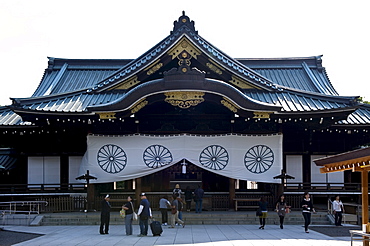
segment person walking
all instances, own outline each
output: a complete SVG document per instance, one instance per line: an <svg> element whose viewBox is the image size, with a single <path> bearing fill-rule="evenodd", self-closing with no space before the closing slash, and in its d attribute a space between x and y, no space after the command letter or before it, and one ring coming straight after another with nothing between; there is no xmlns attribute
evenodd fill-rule
<svg viewBox="0 0 370 246"><path fill-rule="evenodd" d="M284 219L287 212L289 212L290 206L288 206L285 200L285 196L283 195L284 194L280 195L278 200L276 204L276 212L277 212L280 219L280 228L283 229Z"/></svg>
<svg viewBox="0 0 370 246"><path fill-rule="evenodd" d="M104 199L101 203L101 219L100 230L100 234L109 234L109 228L110 216L110 212L111 206L109 202L110 198L109 194L107 194Z"/></svg>
<svg viewBox="0 0 370 246"><path fill-rule="evenodd" d="M202 211L202 203L204 194L204 190L202 189L200 185L197 186L199 187L195 189L194 194L195 206L196 213L201 213Z"/></svg>
<svg viewBox="0 0 370 246"><path fill-rule="evenodd" d="M132 200L133 200L131 196L128 196L127 199L127 203L121 207L125 210L125 223L126 235L132 235L133 231L132 226L133 217L134 207Z"/></svg>
<svg viewBox="0 0 370 246"><path fill-rule="evenodd" d="M146 193L141 193L140 196L141 200L140 205L138 212L139 222L140 230L140 234L137 236L142 237L147 236L148 232L148 222L149 218L152 218L152 213L150 205L150 203L147 198L146 195Z"/></svg>
<svg viewBox="0 0 370 246"><path fill-rule="evenodd" d="M190 186L187 186L185 192L184 191L186 206L186 211L189 212L190 212L191 208L191 202L193 198L193 193L190 188Z"/></svg>
<svg viewBox="0 0 370 246"><path fill-rule="evenodd" d="M168 207L172 206L171 205L171 204L164 195L160 200L159 203L159 208L161 213L162 219L162 225L167 226L168 220Z"/></svg>
<svg viewBox="0 0 370 246"><path fill-rule="evenodd" d="M171 226L168 228L173 228L175 227L175 223L179 223L182 224L183 227L185 227L185 225L184 221L180 220L178 217L178 212L179 214L178 207L179 209L178 205L179 201L178 202L177 195L175 194L172 195L171 210L171 221L170 219Z"/></svg>
<svg viewBox="0 0 370 246"><path fill-rule="evenodd" d="M304 226L306 234L307 233L309 233L308 228L311 222L311 213L314 212L314 213L316 212L313 206L313 204L310 198L310 195L307 191L306 193L305 191L303 200L301 201L302 213L305 222Z"/></svg>
<svg viewBox="0 0 370 246"><path fill-rule="evenodd" d="M259 229L264 229L266 221L266 220L268 213L268 208L267 210L268 203L263 196L262 198L261 196L260 201L258 201L259 209L260 209L262 213L259 217L260 225Z"/></svg>
<svg viewBox="0 0 370 246"><path fill-rule="evenodd" d="M333 210L335 217L335 225L338 226L342 226L342 213L344 213L344 207L339 195L338 194L335 198L335 200L333 202Z"/></svg>
<svg viewBox="0 0 370 246"><path fill-rule="evenodd" d="M180 194L176 193L175 195L177 196L178 204L178 217L181 221L183 219L182 214L183 209L184 205L184 203L180 196Z"/></svg>

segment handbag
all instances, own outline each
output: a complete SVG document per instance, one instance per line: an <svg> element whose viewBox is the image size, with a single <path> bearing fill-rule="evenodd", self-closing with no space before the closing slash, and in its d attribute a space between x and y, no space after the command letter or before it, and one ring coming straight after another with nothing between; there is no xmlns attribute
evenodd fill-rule
<svg viewBox="0 0 370 246"><path fill-rule="evenodd" d="M137 212L136 214L134 211L134 210L132 202L130 202L132 207L133 213L133 220L135 220L135 222L138 218Z"/></svg>
<svg viewBox="0 0 370 246"><path fill-rule="evenodd" d="M137 213L133 212L133 220L137 221L136 220L138 219L138 217Z"/></svg>
<svg viewBox="0 0 370 246"><path fill-rule="evenodd" d="M120 211L120 216L121 218L125 218L125 214L126 216L125 212L125 211L126 210L122 209Z"/></svg>
<svg viewBox="0 0 370 246"><path fill-rule="evenodd" d="M259 207L259 209L257 209L256 214L256 216L262 216L262 211Z"/></svg>
<svg viewBox="0 0 370 246"><path fill-rule="evenodd" d="M176 214L177 213L177 209L176 208L172 208L171 210L171 214Z"/></svg>

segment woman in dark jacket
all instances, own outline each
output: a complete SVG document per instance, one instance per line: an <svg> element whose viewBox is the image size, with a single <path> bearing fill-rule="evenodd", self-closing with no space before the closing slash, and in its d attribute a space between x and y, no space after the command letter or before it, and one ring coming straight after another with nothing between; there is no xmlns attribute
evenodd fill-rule
<svg viewBox="0 0 370 246"><path fill-rule="evenodd" d="M304 198L301 202L302 211L302 215L303 215L305 223L304 228L305 226L305 232L308 233L309 233L308 228L311 222L311 213L314 212L315 214L315 208L314 210L313 204L310 198L310 194L307 192L304 193Z"/></svg>
<svg viewBox="0 0 370 246"><path fill-rule="evenodd" d="M193 198L193 193L189 186L187 186L185 192L185 196L186 208L187 212L190 212L191 208L191 201Z"/></svg>

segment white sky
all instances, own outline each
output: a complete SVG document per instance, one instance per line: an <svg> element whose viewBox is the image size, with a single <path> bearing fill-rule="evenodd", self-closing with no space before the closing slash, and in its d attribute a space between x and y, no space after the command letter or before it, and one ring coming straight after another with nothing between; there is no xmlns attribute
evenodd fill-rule
<svg viewBox="0 0 370 246"><path fill-rule="evenodd" d="M340 0L312 0L308 1L290 0L256 0L224 1L188 0L184 1L164 0L145 0L140 1L128 0L87 1L83 0L0 0L0 105L7 105L11 103L10 98L30 97L40 82L47 64L47 57L68 58L105 58L109 59L136 58L167 36L173 28L173 23L184 11L195 23L195 28L202 37L232 57L237 58L299 57L323 55L323 64L333 85L341 96L361 96L370 101L370 82L366 72L369 66L370 47L369 23L370 25L369 0L344 1Z"/></svg>

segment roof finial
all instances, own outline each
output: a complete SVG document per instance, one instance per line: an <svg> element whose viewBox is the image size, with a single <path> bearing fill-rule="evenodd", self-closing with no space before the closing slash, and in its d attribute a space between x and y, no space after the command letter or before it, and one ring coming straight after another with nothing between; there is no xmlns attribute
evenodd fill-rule
<svg viewBox="0 0 370 246"><path fill-rule="evenodd" d="M174 23L174 27L173 31L177 31L180 28L184 26L185 26L192 31L196 32L195 29L194 25L194 21L191 21L189 17L185 15L185 11L183 9L182 14L183 15L179 17L178 21L175 21Z"/></svg>

